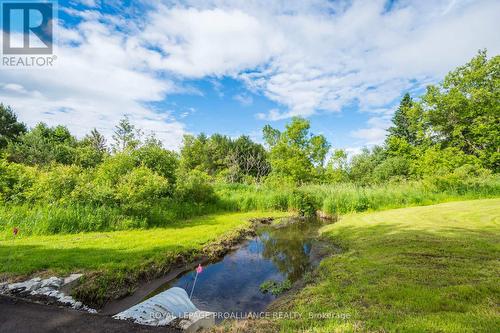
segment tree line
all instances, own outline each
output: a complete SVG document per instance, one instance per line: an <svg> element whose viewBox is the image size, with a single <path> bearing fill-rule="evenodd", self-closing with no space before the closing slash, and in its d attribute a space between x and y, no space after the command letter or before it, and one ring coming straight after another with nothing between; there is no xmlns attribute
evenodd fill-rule
<svg viewBox="0 0 500 333"><path fill-rule="evenodd" d="M72 175L89 175L85 182L93 185L86 198L85 189L80 187L72 196L88 202L127 202L134 207L134 199L147 201L152 197L173 196L187 200L211 200L210 184L214 181L236 183L288 184L292 186L317 183L326 184L350 182L365 185L387 182L421 179L430 176L440 175L452 177L479 176L500 171L500 55L488 59L486 51L480 51L470 62L449 73L440 84L428 86L424 95L415 97L405 94L394 116L384 144L363 151L350 159L344 150L331 150L331 146L324 136L312 134L309 120L294 117L281 132L267 124L263 129L265 145L252 141L247 135L234 139L224 135L185 135L180 152L168 151L153 134L146 135L125 117L117 124L110 145L98 130L94 129L82 139L78 139L63 125L51 127L41 123L30 129L19 120L11 107L0 105L0 193L5 200L36 198L37 190L21 196L18 192L23 180L27 188L38 182L37 177L50 174L68 184L58 184L60 192L82 180L72 180ZM46 196L48 192L46 184L40 188L39 195ZM24 175L15 173L22 168Z"/></svg>

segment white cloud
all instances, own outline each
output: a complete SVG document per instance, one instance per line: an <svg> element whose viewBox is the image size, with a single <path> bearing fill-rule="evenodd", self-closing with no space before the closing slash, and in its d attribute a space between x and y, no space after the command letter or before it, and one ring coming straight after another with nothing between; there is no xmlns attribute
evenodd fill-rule
<svg viewBox="0 0 500 333"><path fill-rule="evenodd" d="M226 75L243 81L250 92L263 94L281 106L255 116L260 119L277 120L295 116L309 116L318 112L338 112L353 105L374 115L365 126L350 133L365 144L380 143L388 125L387 115L382 111L394 105L404 91L417 89L440 79L448 71L468 60L481 48L488 48L490 54L498 54L500 50L499 20L500 2L492 0L439 0L431 3L414 0L394 2L390 11L385 7L387 1L338 1L316 0L308 1L220 0L206 1L188 0L184 3L149 5L149 11L135 18L105 15L95 10L77 11L65 9L69 14L80 17L82 21L78 26L70 28L59 27L58 67L50 71L0 69L0 100L13 105L30 126L41 119L52 124L63 122L80 135L95 126L108 134L122 114L128 114L141 127L157 130L168 147L179 145L185 127L167 112L161 113L146 105L164 100L167 94L190 88L182 87L183 79L209 78L216 81ZM83 0L90 7L97 5L95 1ZM243 95L234 98L245 104Z"/></svg>
<svg viewBox="0 0 500 333"><path fill-rule="evenodd" d="M258 113L256 114L256 118L262 120L266 120L275 121L285 119L289 117L288 114L277 109L272 109L267 112L269 113Z"/></svg>
<svg viewBox="0 0 500 333"><path fill-rule="evenodd" d="M149 63L153 68L170 71L176 74L188 77L200 78L209 75L236 75L242 70L258 66L265 62L279 49L282 42L280 38L269 33L268 29L258 18L243 12L239 9L223 10L215 8L204 10L193 8L182 8L160 6L148 16L148 23L140 37L145 45L152 46L162 49L168 56L149 59Z"/></svg>
<svg viewBox="0 0 500 333"><path fill-rule="evenodd" d="M284 106L284 111L272 110L266 115L258 114L258 118L276 120L298 115L308 116L318 112L338 112L348 105L357 104L363 112L395 104L404 91L418 89L438 80L448 71L468 60L481 48L488 48L491 55L500 52L499 22L496 17L500 9L500 2L491 0L477 1L436 1L432 2L410 1L394 2L390 10L386 9L387 1L341 1L333 3L329 1L218 1L188 1L189 5L161 6L149 18L151 23L140 38L162 49L166 56L156 59L155 66L183 76L192 77L232 75L244 81L250 90L261 93ZM370 142L380 141L382 130L378 128L357 132L359 136L368 137Z"/></svg>
<svg viewBox="0 0 500 333"><path fill-rule="evenodd" d="M382 144L384 141L387 133L386 131L391 125L391 120L394 109L377 109L370 113L375 114L367 120L367 127L358 129L350 132L350 136L354 138L361 139L364 145L369 146Z"/></svg>
<svg viewBox="0 0 500 333"><path fill-rule="evenodd" d="M363 139L366 144L369 145L374 145L381 144L384 140L386 133L385 129L377 127L371 127L369 128L364 128L353 131L352 131L351 135L355 138Z"/></svg>
<svg viewBox="0 0 500 333"><path fill-rule="evenodd" d="M250 95L243 93L245 94L238 94L233 96L233 99L237 101L243 106L249 106L253 104L253 97Z"/></svg>
<svg viewBox="0 0 500 333"><path fill-rule="evenodd" d="M89 7L93 8L98 6L97 1L95 0L79 0L79 2L88 7Z"/></svg>
<svg viewBox="0 0 500 333"><path fill-rule="evenodd" d="M176 148L180 145L184 131L184 125L174 119L166 112L156 112L152 107L146 107L147 103L163 101L166 94L177 89L171 81L158 78L156 73L143 66L143 57L148 51L135 45L130 36L117 32L114 27L100 21L101 16L94 13L89 20L85 20L74 29L70 30L60 27L56 66L50 69L22 68L13 69L3 68L0 78L0 100L6 104L12 105L22 121L32 126L42 120L50 125L66 124L72 132L81 137L95 127L110 137L114 127L123 115L128 114L132 122L147 131L154 130L167 147Z"/></svg>

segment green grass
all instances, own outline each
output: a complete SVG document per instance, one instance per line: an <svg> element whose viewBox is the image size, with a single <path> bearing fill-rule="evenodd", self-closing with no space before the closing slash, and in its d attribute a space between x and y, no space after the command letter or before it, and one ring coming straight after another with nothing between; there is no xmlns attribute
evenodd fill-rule
<svg viewBox="0 0 500 333"><path fill-rule="evenodd" d="M309 210L308 206L332 215L338 215L356 212L373 211L412 206L429 205L443 202L487 198L492 198L500 196L500 177L495 175L485 179L472 178L458 181L454 183L438 183L431 181L413 181L366 186L344 183L325 185L308 185L297 188L274 188L262 185L224 184L218 184L216 192L229 210L290 210L294 211Z"/></svg>
<svg viewBox="0 0 500 333"><path fill-rule="evenodd" d="M366 331L371 332L494 332L500 329L500 199L490 199L447 203L431 206L397 209L374 213L351 214L343 217L340 222L326 227L322 231L323 235L343 248L343 253L324 260L317 271L313 282L291 299L287 299L278 306L281 310L296 311L302 314L302 319L274 321L275 329L283 331L334 332ZM324 319L310 319L309 313L324 313L334 318Z"/></svg>
<svg viewBox="0 0 500 333"><path fill-rule="evenodd" d="M14 227L21 229L25 235L43 235L77 233L82 232L111 231L165 227L173 225L177 222L198 216L227 211L224 207L219 207L217 203L209 204L181 203L165 200L154 204L141 214L128 212L118 207L104 206L96 206L70 203L60 204L38 203L34 205L17 205L11 204L0 206L0 239L11 233Z"/></svg>
<svg viewBox="0 0 500 333"><path fill-rule="evenodd" d="M171 224L167 227L142 230L129 230L125 231L38 236L23 236L22 229L18 236L4 235L0 240L0 273L20 274L25 275L44 270L49 270L62 274L74 271L133 267L156 258L160 259L166 255L185 253L200 249L209 242L213 241L238 228L248 226L250 218L266 216L279 216L285 214L273 212L248 212L244 213L229 213L205 216Z"/></svg>
<svg viewBox="0 0 500 333"><path fill-rule="evenodd" d="M125 296L133 290L141 280L153 278L164 274L170 270L172 265L184 260L191 261L208 244L237 236L240 230L249 226L248 220L255 217L284 216L286 213L266 212L247 212L210 215L173 223L167 227L142 230L36 236L24 236L21 230L17 237L11 234L0 239L0 277L9 278L31 275L50 275L55 274L60 276L73 272L83 272L87 273L83 282L75 291L75 296L89 305L100 308L109 298Z"/></svg>
<svg viewBox="0 0 500 333"><path fill-rule="evenodd" d="M42 235L155 228L175 225L179 221L202 215L226 212L265 211L291 211L303 214L314 214L316 210L332 215L432 204L450 201L496 197L500 196L500 176L493 175L485 178L473 178L460 180L451 184L446 182L415 181L367 186L350 184L312 185L297 187L275 187L262 185L216 184L215 189L217 199L209 203L180 202L176 200L165 198L139 211L129 211L120 206L93 205L65 200L55 203L40 202L19 204L10 203L0 206L0 239L12 233L13 228L17 227L26 235Z"/></svg>

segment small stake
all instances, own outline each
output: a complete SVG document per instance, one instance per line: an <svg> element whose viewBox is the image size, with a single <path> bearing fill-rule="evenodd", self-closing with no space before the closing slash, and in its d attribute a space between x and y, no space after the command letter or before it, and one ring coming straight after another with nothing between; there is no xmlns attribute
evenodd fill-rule
<svg viewBox="0 0 500 333"><path fill-rule="evenodd" d="M203 269L200 263L196 269L196 274L192 289L189 297L191 299L195 286L197 280L198 274L202 273Z"/></svg>

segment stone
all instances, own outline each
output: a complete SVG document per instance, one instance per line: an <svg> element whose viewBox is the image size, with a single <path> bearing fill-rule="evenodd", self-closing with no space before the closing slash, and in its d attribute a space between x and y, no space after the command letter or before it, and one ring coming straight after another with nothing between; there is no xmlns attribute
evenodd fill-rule
<svg viewBox="0 0 500 333"><path fill-rule="evenodd" d="M5 294L14 295L22 297L30 296L45 296L53 299L57 302L73 308L78 309L92 313L97 313L97 311L88 307L77 301L70 296L67 296L64 291L60 290L61 287L70 285L79 279L83 274L72 274L66 278L51 277L47 279L35 278L22 282L9 284L5 283L0 284L0 293Z"/></svg>
<svg viewBox="0 0 500 333"><path fill-rule="evenodd" d="M42 284L41 287L52 287L56 289L59 289L62 285L64 281L62 279L55 277L51 277L47 279L41 281Z"/></svg>
<svg viewBox="0 0 500 333"><path fill-rule="evenodd" d="M74 282L76 282L79 278L83 276L83 274L69 274L71 275L65 278L64 278L62 286L66 286L73 283Z"/></svg>

